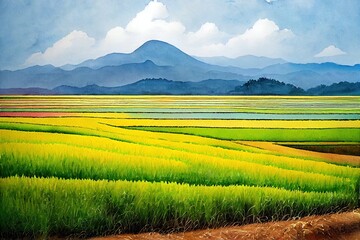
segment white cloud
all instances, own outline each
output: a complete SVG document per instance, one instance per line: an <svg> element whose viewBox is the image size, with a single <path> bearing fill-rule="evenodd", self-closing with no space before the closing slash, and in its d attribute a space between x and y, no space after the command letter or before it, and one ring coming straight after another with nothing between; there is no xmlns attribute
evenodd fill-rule
<svg viewBox="0 0 360 240"><path fill-rule="evenodd" d="M86 33L79 31L74 31L63 38L47 49L44 53L38 52L31 55L25 62L25 66L51 64L55 66L61 66L68 63L74 64L79 63L87 59L99 57L106 54L116 52L131 52L145 42L152 39L162 40L178 46L182 41L185 35L185 27L179 22L165 21L168 16L168 12L166 7L163 3L155 1L151 2L129 22L125 28L118 26L109 30L104 39L100 39L95 44L95 39L88 37Z"/></svg>
<svg viewBox="0 0 360 240"><path fill-rule="evenodd" d="M313 56L318 58L322 57L330 57L334 56L343 55L347 53L345 52L333 45L331 45L325 48L320 52L317 54Z"/></svg>
<svg viewBox="0 0 360 240"><path fill-rule="evenodd" d="M264 0L268 3L271 4L273 2L278 1L276 0Z"/></svg>
<svg viewBox="0 0 360 240"><path fill-rule="evenodd" d="M220 40L222 34L214 23L207 22L201 26L198 31L194 32L190 32L187 34L188 42L190 42L202 44Z"/></svg>
<svg viewBox="0 0 360 240"><path fill-rule="evenodd" d="M154 39L165 41L178 47L191 55L204 56L220 56L235 57L248 54L261 56L276 57L280 57L285 48L284 41L294 36L290 30L286 29L280 29L276 23L268 19L260 19L243 33L232 35L221 31L214 23L206 22L196 32L187 32L185 27L181 22L168 20L169 13L166 7L163 3L153 0L141 11L124 27L118 26L109 30L104 38L96 40L88 36L85 32L79 31L74 31L58 41L52 46L47 49L43 53L39 52L33 54L26 61L25 66L36 65L52 64L56 66L60 66L68 63L75 64L90 58L95 58L113 52L131 52L145 42Z"/></svg>
<svg viewBox="0 0 360 240"><path fill-rule="evenodd" d="M197 55L202 56L221 56L234 57L246 55L252 55L274 57L279 57L285 49L283 42L285 40L293 37L294 35L290 30L286 29L280 29L276 24L276 23L268 19L258 19L252 27L248 29L243 33L235 36L229 39L225 44L219 43L201 47L197 53Z"/></svg>
<svg viewBox="0 0 360 240"><path fill-rule="evenodd" d="M26 60L25 65L27 66L39 64L40 65L52 64L56 66L60 66L68 63L72 64L77 63L91 57L91 52L87 52L95 45L95 39L91 38L84 32L75 30L63 38L56 42L43 53L39 52L33 54Z"/></svg>

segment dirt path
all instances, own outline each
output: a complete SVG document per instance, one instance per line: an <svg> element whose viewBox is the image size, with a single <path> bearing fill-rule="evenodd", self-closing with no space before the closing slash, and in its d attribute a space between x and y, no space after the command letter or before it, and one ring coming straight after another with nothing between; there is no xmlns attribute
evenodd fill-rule
<svg viewBox="0 0 360 240"><path fill-rule="evenodd" d="M307 240L360 240L360 208L355 211L338 214L315 216L306 217L298 220L285 221L246 225L242 226L227 227L218 229L211 229L194 231L182 233L169 234L163 235L156 233L130 234L118 235L105 237L93 238L95 240L163 240L167 239L178 240L195 240L199 239L218 240L252 240L259 239L264 240L269 239L294 240L298 239Z"/></svg>

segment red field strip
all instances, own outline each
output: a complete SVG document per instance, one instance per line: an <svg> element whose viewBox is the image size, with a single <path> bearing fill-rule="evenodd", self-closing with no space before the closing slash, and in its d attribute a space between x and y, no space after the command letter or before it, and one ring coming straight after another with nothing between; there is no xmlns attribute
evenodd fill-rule
<svg viewBox="0 0 360 240"><path fill-rule="evenodd" d="M0 112L0 117L58 117L67 116L71 116L73 115L72 113L60 112Z"/></svg>

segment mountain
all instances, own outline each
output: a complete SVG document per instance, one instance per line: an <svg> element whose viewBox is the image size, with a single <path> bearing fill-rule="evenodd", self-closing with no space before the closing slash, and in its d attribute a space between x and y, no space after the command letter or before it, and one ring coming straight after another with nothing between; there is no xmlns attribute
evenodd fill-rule
<svg viewBox="0 0 360 240"><path fill-rule="evenodd" d="M51 95L56 94L51 90L43 88L12 88L6 89L0 88L0 94L3 95Z"/></svg>
<svg viewBox="0 0 360 240"><path fill-rule="evenodd" d="M126 85L121 88L121 92L124 94L156 94L189 95L225 95L232 90L237 86L241 85L242 83L236 80L231 80L211 79L198 82L190 82L172 81L164 79L145 79L132 84Z"/></svg>
<svg viewBox="0 0 360 240"><path fill-rule="evenodd" d="M105 95L109 94L114 95L199 95L294 95L298 96L309 95L318 96L325 95L360 96L360 83L340 82L329 86L321 85L306 91L293 85L284 83L276 80L264 78L256 80L250 80L244 84L236 80L232 80L210 79L198 82L189 82L173 81L165 79L144 79L128 85L115 87L107 87L99 86L94 84L83 87L78 87L63 85L52 89L36 88L22 88L0 89L0 94L49 95Z"/></svg>
<svg viewBox="0 0 360 240"><path fill-rule="evenodd" d="M353 83L345 82L338 82L340 83L335 83L329 86L323 85L318 86L310 89L306 92L311 95L326 96L337 95L344 96L355 95L359 96L360 94L360 82Z"/></svg>
<svg viewBox="0 0 360 240"><path fill-rule="evenodd" d="M5 70L0 72L0 88L26 88L33 87L48 88L52 86L58 86L61 82L67 78L66 71L63 70L50 65L46 65L44 66L35 66L24 69L13 71Z"/></svg>
<svg viewBox="0 0 360 240"><path fill-rule="evenodd" d="M128 54L120 53L112 53L96 59L88 60L78 65L68 65L64 66L65 69L70 70L80 67L86 67L94 69L98 69L107 66L119 66L124 64L135 63L141 63L149 60L160 66L184 66L203 67L207 67L207 64L197 60L183 52L179 49L165 42L157 40L150 40L141 46L133 52Z"/></svg>
<svg viewBox="0 0 360 240"><path fill-rule="evenodd" d="M334 63L327 62L325 63L311 63L303 64L289 63L277 64L266 67L261 70L262 75L263 74L287 74L295 72L306 71L310 71L318 73L341 72L359 72L360 70L360 66L359 64L352 66L345 65L341 65Z"/></svg>
<svg viewBox="0 0 360 240"><path fill-rule="evenodd" d="M51 72L47 67L37 66L33 68L14 71L0 71L0 88L38 87L46 88L50 89L62 85L81 87L94 84L109 87L120 86L136 82L140 79L151 78L160 78L173 79L176 81L200 81L206 79L215 79L232 80L234 79L244 81L248 79L243 76L236 73L204 69L188 66L159 66L149 60L142 63L131 63L118 66L109 66L98 69L93 69L85 67L80 67L70 71L66 71L55 67Z"/></svg>
<svg viewBox="0 0 360 240"><path fill-rule="evenodd" d="M104 56L97 59L88 60L78 65L68 65L60 68L49 65L43 66L35 66L24 69L13 71L0 71L0 88L41 88L52 89L58 86L64 85L76 87L84 87L90 85L95 85L107 87L113 87L122 86L136 82L141 79L154 78L172 79L173 81L190 82L197 82L207 79L216 79L246 81L250 79L257 79L263 77L275 79L287 83L306 89L312 88L322 84L328 85L342 81L353 82L360 82L360 65L349 66L332 63L314 63L308 64L280 63L262 68L251 68L247 69L231 66L226 67L206 63L192 57L173 46L161 41L153 40L145 43L133 52L128 54L120 53L115 53ZM247 56L244 61L258 61L258 67L266 61L268 65L271 61L283 61L280 59L270 59Z"/></svg>
<svg viewBox="0 0 360 240"><path fill-rule="evenodd" d="M259 80L250 80L243 85L236 87L233 91L229 92L234 95L304 95L305 93L306 92L302 89L291 84L286 84L282 82L273 79L261 78L257 79Z"/></svg>
<svg viewBox="0 0 360 240"><path fill-rule="evenodd" d="M175 81L201 81L205 79L219 79L230 80L234 79L242 81L249 79L235 70L230 70L223 67L210 65L199 61L188 55L177 48L167 43L153 40L145 43L132 53L128 54L120 54L116 53L107 55L98 59L86 61L70 70L66 70L50 66L37 66L14 71L0 71L0 88L38 87L45 88L53 88L62 85L81 87L94 84L109 87L120 86L135 82L140 79L151 78L159 78L172 79ZM66 69L71 69L68 65Z"/></svg>
<svg viewBox="0 0 360 240"><path fill-rule="evenodd" d="M41 88L22 88L0 89L0 94L16 94L55 95L59 94L64 95L80 95L121 94L127 94L131 95L136 94L149 94L156 95L154 94L185 95L225 95L236 87L242 84L242 82L235 80L210 79L197 82L189 82L173 81L165 79L144 79L128 85L115 87L107 87L99 86L94 84L83 87L77 87L64 85L51 89L52 90Z"/></svg>
<svg viewBox="0 0 360 240"><path fill-rule="evenodd" d="M196 57L197 59L206 63L215 65L224 66L230 66L237 67L245 69L261 69L272 65L285 63L287 62L283 59L279 58L271 58L254 56L250 55L245 55L247 56L241 56L236 58L218 57Z"/></svg>
<svg viewBox="0 0 360 240"><path fill-rule="evenodd" d="M149 94L154 95L190 95L194 94L199 95L221 95L226 94L237 86L241 85L242 82L235 80L229 80L211 79L198 82L191 82L173 81L165 79L144 79L128 85L117 87L102 87L95 85L90 85L82 88L67 86L61 86L53 89L52 92L56 94L126 94L133 95L137 94L141 95L145 95Z"/></svg>

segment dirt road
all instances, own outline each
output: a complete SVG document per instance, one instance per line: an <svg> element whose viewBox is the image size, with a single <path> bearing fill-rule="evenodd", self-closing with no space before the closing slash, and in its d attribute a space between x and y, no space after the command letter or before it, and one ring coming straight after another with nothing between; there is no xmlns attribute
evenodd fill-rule
<svg viewBox="0 0 360 240"><path fill-rule="evenodd" d="M201 240L205 239L212 240L252 240L259 239L263 240L268 239L291 240L295 239L310 240L360 240L360 208L354 211L338 214L315 216L310 216L297 220L273 222L221 228L215 229L200 230L181 233L168 234L164 235L156 233L128 234L103 237L92 239L101 240L163 240L167 239L176 240Z"/></svg>

